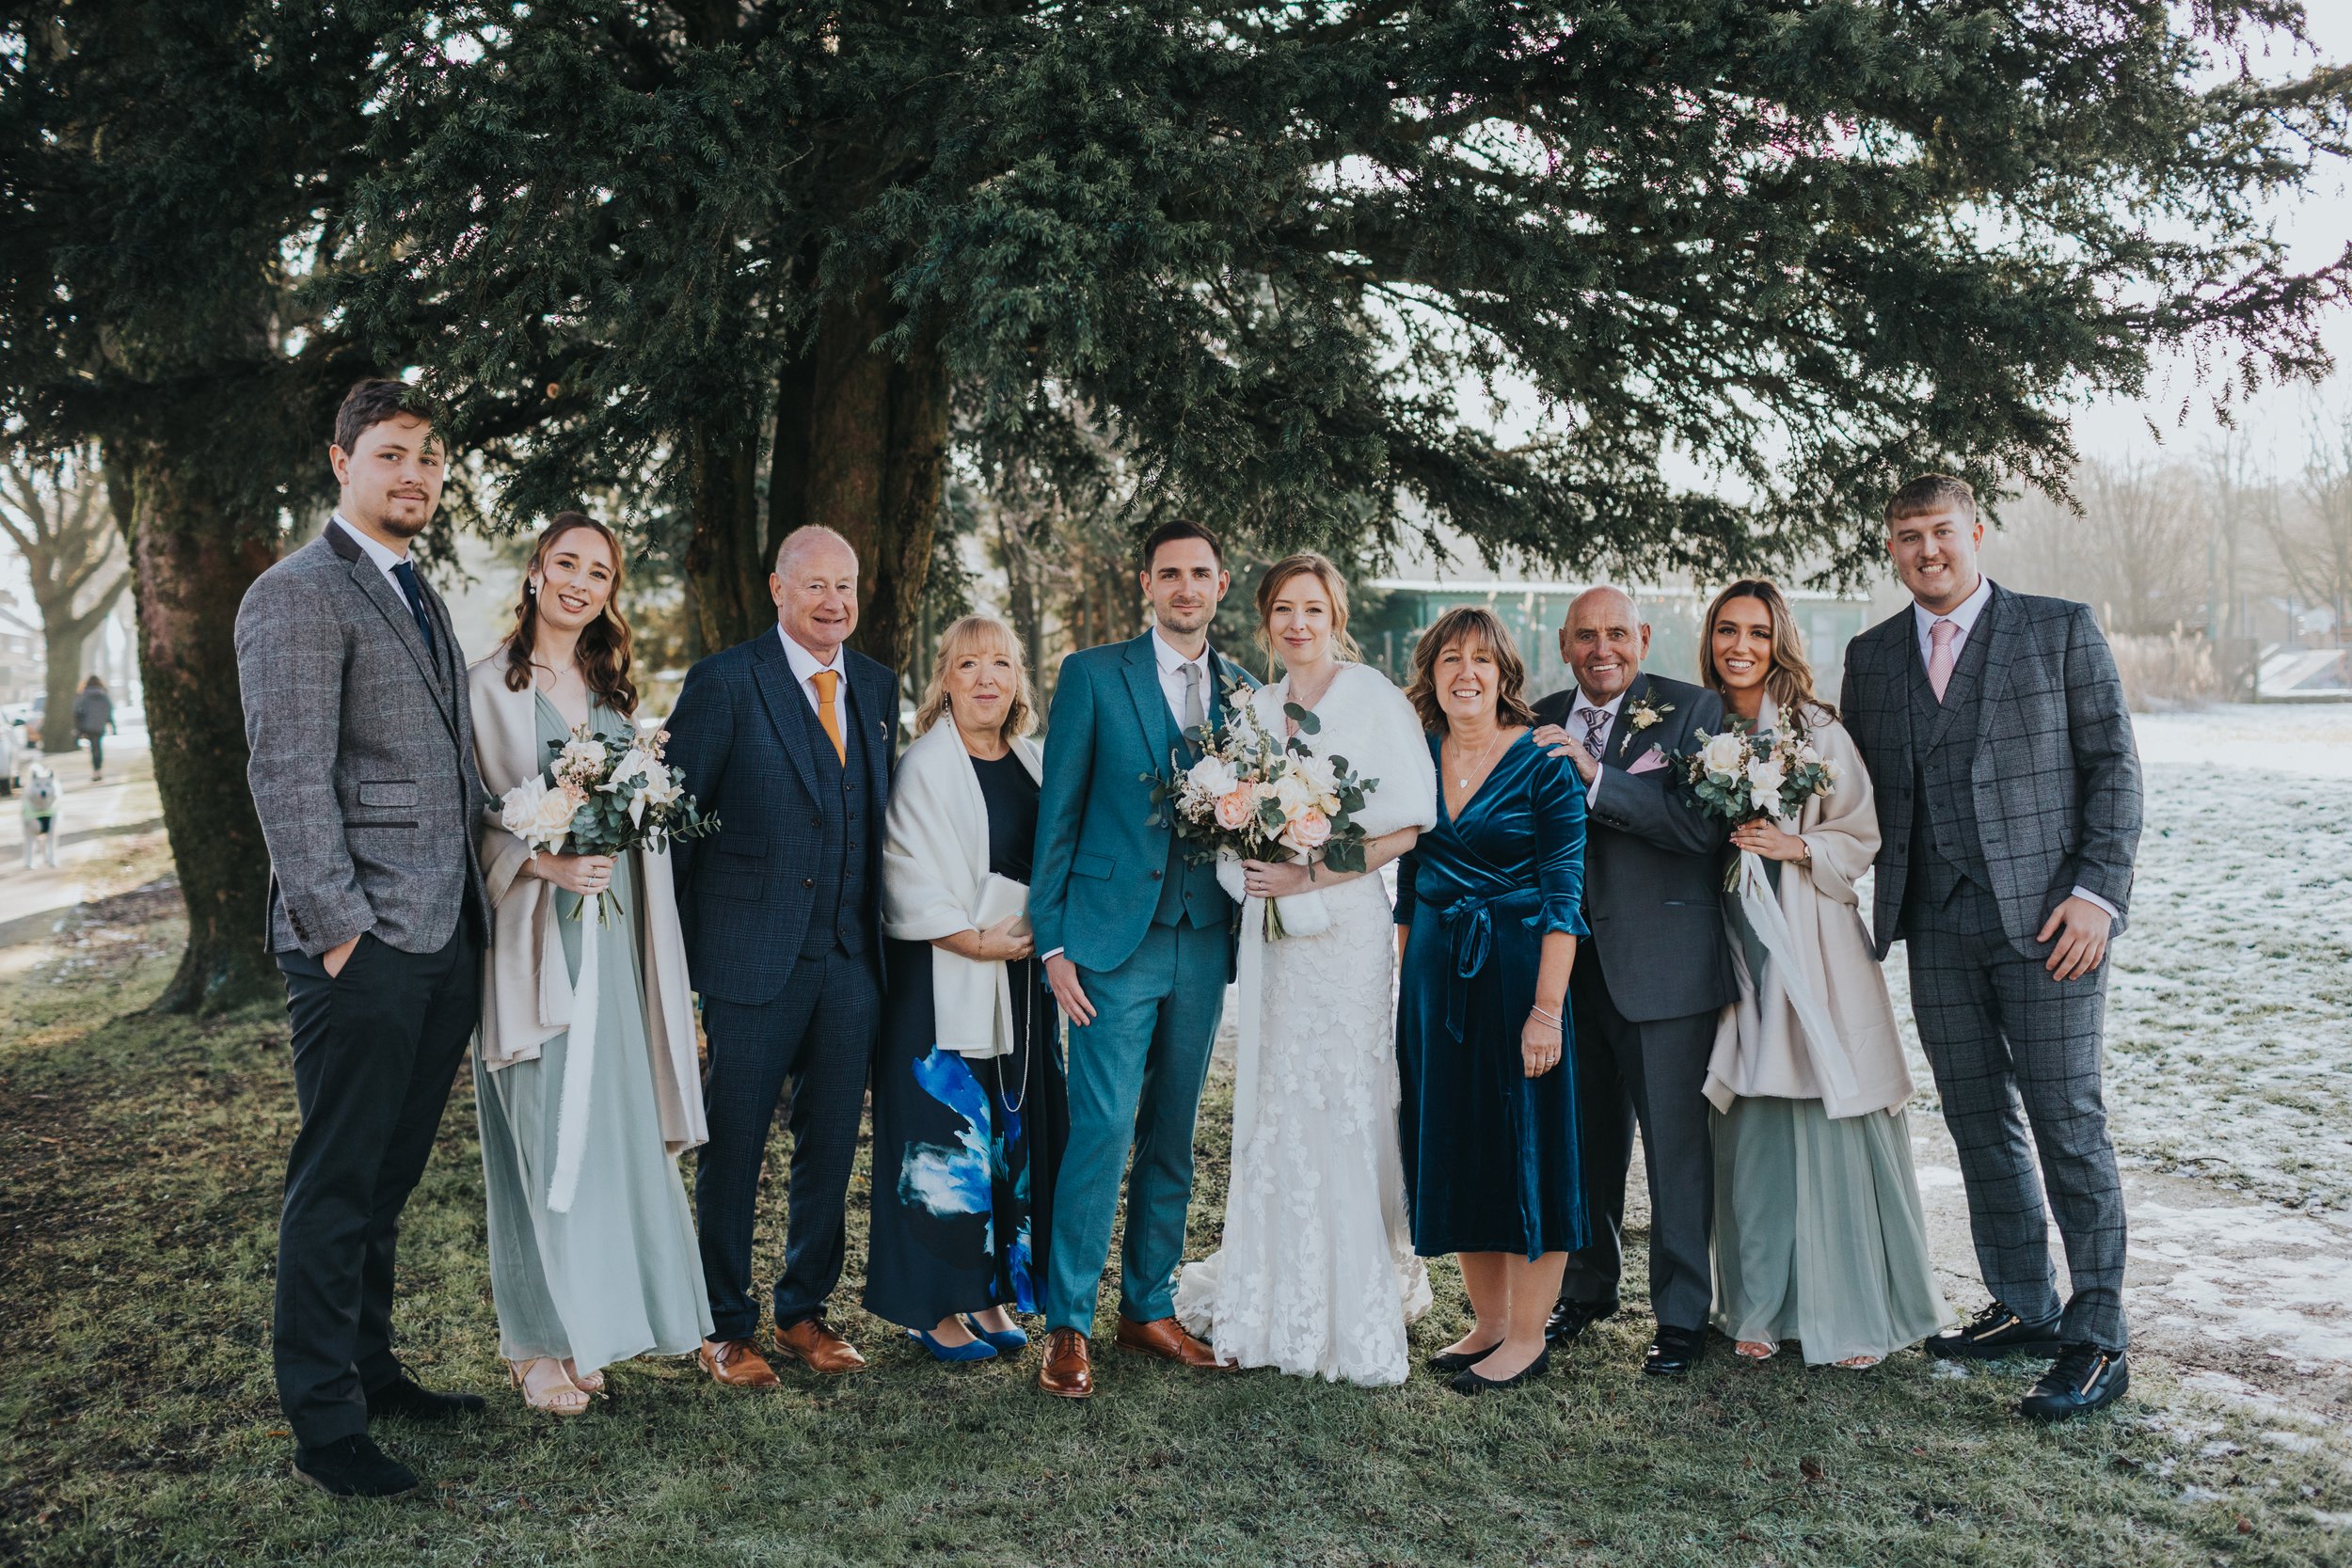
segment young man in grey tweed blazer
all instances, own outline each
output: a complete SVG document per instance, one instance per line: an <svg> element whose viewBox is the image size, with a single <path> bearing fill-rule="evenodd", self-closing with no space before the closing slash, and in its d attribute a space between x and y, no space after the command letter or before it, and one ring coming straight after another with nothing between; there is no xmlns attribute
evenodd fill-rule
<svg viewBox="0 0 2352 1568"><path fill-rule="evenodd" d="M235 641L254 801L272 862L265 937L288 985L294 1078L303 1121L289 1158L280 1229L273 1347L278 1391L297 1444L295 1473L335 1495L384 1496L414 1488L419 1479L369 1440L369 1418L387 1414L435 1420L482 1410L479 1396L428 1393L407 1377L390 1348L394 1253L398 1217L428 1158L455 1071L476 1025L489 907L472 845L489 801L476 768L462 654L440 599L416 574L407 552L438 504L444 459L430 424L400 382L370 381L354 388L339 411L330 456L341 488L338 513L320 536L262 573L240 605Z"/></svg>
<svg viewBox="0 0 2352 1568"><path fill-rule="evenodd" d="M2122 929L2143 809L2140 773L2117 666L2088 606L2012 593L1982 578L1976 558L1984 532L1972 490L1961 480L1931 474L1904 484L1886 506L1889 552L1915 603L1851 642L1844 660L1843 720L1869 768L1884 835L1877 861L1873 927L1880 958L1899 937L1907 942L1913 1009L1961 1161L1980 1270L1996 1300L1972 1324L1929 1341L1931 1354L1984 1358L2033 1353L2057 1358L2020 1406L2025 1415L2061 1419L2109 1404L2128 1387L2124 1311L2125 1218L2101 1085L2107 941ZM2072 1294L2060 1308L2044 1215L2054 1212L2066 1248Z"/></svg>

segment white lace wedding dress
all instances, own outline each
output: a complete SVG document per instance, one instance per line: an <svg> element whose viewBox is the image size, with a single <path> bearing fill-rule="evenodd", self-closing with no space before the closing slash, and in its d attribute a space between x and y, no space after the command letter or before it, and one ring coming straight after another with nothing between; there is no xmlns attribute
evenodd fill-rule
<svg viewBox="0 0 2352 1568"><path fill-rule="evenodd" d="M1402 1384L1408 1371L1406 1326L1431 1304L1425 1269L1409 1243L1399 1148L1392 1008L1395 938L1391 906L1380 877L1366 876L1323 891L1330 924L1318 933L1263 942L1261 900L1244 903L1241 1022L1230 1184L1219 1252L1181 1271L1174 1312L1227 1361L1364 1385ZM1358 818L1371 836L1435 822L1436 780L1423 733L1403 694L1376 669L1344 665L1314 712L1321 731L1301 737L1318 757L1343 757L1359 777L1378 781ZM1271 733L1282 734L1288 681L1262 689L1255 699ZM1222 868L1238 894L1237 871Z"/></svg>

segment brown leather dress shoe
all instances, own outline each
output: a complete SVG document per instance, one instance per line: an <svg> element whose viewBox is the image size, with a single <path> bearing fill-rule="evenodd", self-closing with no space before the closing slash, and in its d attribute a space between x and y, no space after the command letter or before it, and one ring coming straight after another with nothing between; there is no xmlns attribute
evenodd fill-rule
<svg viewBox="0 0 2352 1568"><path fill-rule="evenodd" d="M1090 1349L1086 1336L1073 1328L1056 1328L1050 1332L1037 1379L1039 1388L1053 1396L1073 1399L1089 1398L1093 1390L1090 1365Z"/></svg>
<svg viewBox="0 0 2352 1568"><path fill-rule="evenodd" d="M821 1320L811 1317L776 1332L779 1347L799 1359L815 1371L832 1376L866 1370L866 1363L856 1348Z"/></svg>
<svg viewBox="0 0 2352 1568"><path fill-rule="evenodd" d="M1220 1361L1209 1345L1186 1332L1173 1316L1141 1323L1121 1316L1118 1321L1116 1342L1120 1348L1196 1369L1231 1371L1238 1370L1236 1364Z"/></svg>
<svg viewBox="0 0 2352 1568"><path fill-rule="evenodd" d="M779 1380L769 1363L758 1352L750 1338L717 1341L705 1341L698 1351L698 1359L706 1370L721 1385L733 1387L755 1388L773 1388L779 1386Z"/></svg>

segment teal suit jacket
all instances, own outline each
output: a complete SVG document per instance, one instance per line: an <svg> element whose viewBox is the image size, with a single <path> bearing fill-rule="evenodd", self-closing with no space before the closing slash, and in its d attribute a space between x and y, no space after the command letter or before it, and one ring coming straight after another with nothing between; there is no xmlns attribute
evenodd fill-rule
<svg viewBox="0 0 2352 1568"><path fill-rule="evenodd" d="M1049 717L1028 913L1039 953L1061 950L1080 968L1102 973L1121 966L1142 943L1161 897L1173 838L1173 827L1150 823L1153 811L1147 774L1169 774L1180 734L1159 682L1150 630L1136 639L1073 653L1063 660ZM1256 685L1247 671L1210 649L1215 677L1208 705L1212 723L1221 720L1227 689ZM1208 877L1205 866L1188 874Z"/></svg>

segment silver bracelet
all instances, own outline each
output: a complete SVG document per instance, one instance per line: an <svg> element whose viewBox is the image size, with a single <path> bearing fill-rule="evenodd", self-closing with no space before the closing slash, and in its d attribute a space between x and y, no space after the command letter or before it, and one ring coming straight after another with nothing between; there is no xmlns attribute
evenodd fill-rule
<svg viewBox="0 0 2352 1568"><path fill-rule="evenodd" d="M1565 1029L1565 1021L1560 1015L1547 1011L1538 1004L1531 1004L1531 1011L1534 1016L1557 1027Z"/></svg>

